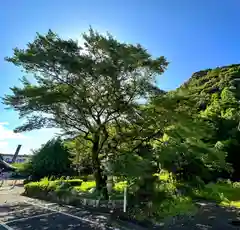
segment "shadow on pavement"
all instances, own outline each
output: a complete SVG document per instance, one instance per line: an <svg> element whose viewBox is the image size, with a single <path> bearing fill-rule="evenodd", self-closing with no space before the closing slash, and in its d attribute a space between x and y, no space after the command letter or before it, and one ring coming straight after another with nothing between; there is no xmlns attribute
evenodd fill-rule
<svg viewBox="0 0 240 230"><path fill-rule="evenodd" d="M68 206L49 203L34 199L31 199L31 204L24 202L20 202L1 204L0 209L0 222L6 223L10 227L14 229L25 230L23 229L34 230L43 229L47 230L60 229L64 229L68 230L75 229L81 229L85 230L96 229L125 229L138 230L145 229L137 225L133 225L127 221L120 221L112 218L112 215L108 213L95 212L91 210L87 210L83 207L79 208ZM198 202L199 210L196 216L175 218L174 221L172 219L153 229L168 229L177 230L198 229L205 230L209 229L214 230L224 230L228 229L233 230L240 229L240 210L229 207L222 207L212 203L206 202ZM0 230L5 229L0 226Z"/></svg>
<svg viewBox="0 0 240 230"><path fill-rule="evenodd" d="M203 202L201 203L196 203L199 207L199 211L196 216L186 217L181 218L183 219L178 219L164 228L162 229L181 230L179 229L185 230L190 229L209 230L207 229L216 230L235 230L240 229L240 225L239 210L235 208L228 207L224 207L211 203L207 202Z"/></svg>
<svg viewBox="0 0 240 230"><path fill-rule="evenodd" d="M16 204L8 204L0 206L0 221L5 224L14 229L25 230L23 229L34 230L42 229L46 230L61 229L67 230L78 229L88 230L93 229L127 229L122 227L120 223L111 220L108 215L94 214L88 211L82 209L78 209L71 207L52 205L50 210L42 208L25 203L20 203ZM59 212L61 212L67 213L65 214ZM135 229L133 228L127 228L130 229ZM50 207L50 205L47 206Z"/></svg>

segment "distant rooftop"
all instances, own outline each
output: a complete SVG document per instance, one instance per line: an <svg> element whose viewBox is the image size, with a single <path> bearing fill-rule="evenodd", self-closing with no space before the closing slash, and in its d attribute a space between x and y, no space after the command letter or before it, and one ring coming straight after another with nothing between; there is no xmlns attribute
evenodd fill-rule
<svg viewBox="0 0 240 230"><path fill-rule="evenodd" d="M18 154L18 157L27 157L31 155L25 154ZM14 156L14 154L2 153L0 153L0 155L9 156Z"/></svg>

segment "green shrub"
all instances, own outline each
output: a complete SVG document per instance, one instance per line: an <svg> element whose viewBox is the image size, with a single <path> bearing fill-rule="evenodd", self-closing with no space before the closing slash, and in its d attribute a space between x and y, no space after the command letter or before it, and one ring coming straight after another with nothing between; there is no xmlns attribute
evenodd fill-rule
<svg viewBox="0 0 240 230"><path fill-rule="evenodd" d="M43 192L47 194L48 193L52 191L54 191L59 194L61 193L65 193L62 191L65 190L65 192L69 191L74 187L76 186L79 187L83 186L82 187L83 190L88 188L96 186L91 184L94 184L91 182L89 183L87 182L82 186L83 181L79 179L62 180L62 179L55 180L53 181L48 179L50 178L46 177L45 177L40 180L41 181L36 182L32 182L26 183L24 186L26 195L27 194L32 195L36 195Z"/></svg>
<svg viewBox="0 0 240 230"><path fill-rule="evenodd" d="M180 196L176 196L172 199L168 199L160 203L156 211L157 216L163 218L176 216L183 215L193 215L196 213L197 209L197 208L192 201L193 200L189 197Z"/></svg>
<svg viewBox="0 0 240 230"><path fill-rule="evenodd" d="M144 221L145 220L149 221L150 220L155 222L156 221L161 221L164 219L166 220L173 217L178 216L188 216L193 215L197 212L197 208L194 203L190 197L180 196L176 196L176 195L159 201L151 202L146 203L136 208L135 207L131 208L130 209L130 215L134 217L135 219Z"/></svg>
<svg viewBox="0 0 240 230"><path fill-rule="evenodd" d="M175 194L177 190L176 189L176 184L167 182L163 182L158 184L157 185L157 190L159 191L163 191L169 194Z"/></svg>
<svg viewBox="0 0 240 230"><path fill-rule="evenodd" d="M32 173L32 166L31 162L27 161L28 162L18 163L14 163L13 166L17 168L17 174L19 174L25 177L27 177L31 175Z"/></svg>
<svg viewBox="0 0 240 230"><path fill-rule="evenodd" d="M117 183L116 182L113 189L118 192L124 192L124 189L127 185L127 181L121 181Z"/></svg>
<svg viewBox="0 0 240 230"><path fill-rule="evenodd" d="M95 181L90 181L84 182L84 180L80 186L75 186L75 189L80 192L86 192L92 188L95 188L96 186L96 185Z"/></svg>
<svg viewBox="0 0 240 230"><path fill-rule="evenodd" d="M37 182L30 182L25 184L24 187L25 189L25 193L33 195L37 194L38 192L42 192L47 193L51 191L56 191L57 188L61 186L62 182L61 180L50 181L46 176L45 178L44 178ZM70 186L69 184L68 187Z"/></svg>
<svg viewBox="0 0 240 230"><path fill-rule="evenodd" d="M54 139L49 141L39 149L35 151L29 163L31 166L31 171L32 169L31 175L33 176L34 180L39 180L40 178L47 177L58 177L63 175L67 176L72 174L73 170L71 168L71 155L69 151L65 147L60 139Z"/></svg>
<svg viewBox="0 0 240 230"><path fill-rule="evenodd" d="M53 189L55 190L55 187L51 185L50 187L48 183L40 182L31 182L29 183L24 185L25 191L26 194L29 195L34 195L32 196L43 194L43 193L46 194Z"/></svg>
<svg viewBox="0 0 240 230"><path fill-rule="evenodd" d="M219 203L224 202L239 201L240 199L240 183L236 182L234 183L230 183L226 181L224 182L223 181L216 183L217 184L211 183L207 184L203 189L194 191L194 195L198 198L200 198L217 202Z"/></svg>
<svg viewBox="0 0 240 230"><path fill-rule="evenodd" d="M72 179L68 180L63 180L65 181L69 184L74 187L77 186L81 186L83 182L83 180L79 179Z"/></svg>
<svg viewBox="0 0 240 230"><path fill-rule="evenodd" d="M199 190L197 189L193 190L193 193L192 197L195 198L207 200L220 203L222 201L225 199L224 194L215 189L207 188L202 189L204 190Z"/></svg>
<svg viewBox="0 0 240 230"><path fill-rule="evenodd" d="M233 183L219 184L214 184L212 183L207 185L206 188L207 189L217 191L220 193L224 194L224 197L229 200L234 201L240 200L240 192L239 183L237 182Z"/></svg>

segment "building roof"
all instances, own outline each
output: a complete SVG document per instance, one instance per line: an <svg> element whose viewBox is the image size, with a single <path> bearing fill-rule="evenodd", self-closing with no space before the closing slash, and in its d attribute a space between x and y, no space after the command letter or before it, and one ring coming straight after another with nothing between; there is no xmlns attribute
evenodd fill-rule
<svg viewBox="0 0 240 230"><path fill-rule="evenodd" d="M16 156L21 157L29 157L32 155L23 154L19 154ZM0 157L1 155L4 156L14 156L14 154L12 154L0 153Z"/></svg>
<svg viewBox="0 0 240 230"><path fill-rule="evenodd" d="M0 169L1 169L6 172L7 171L16 171L16 168L4 161L5 160L0 159Z"/></svg>

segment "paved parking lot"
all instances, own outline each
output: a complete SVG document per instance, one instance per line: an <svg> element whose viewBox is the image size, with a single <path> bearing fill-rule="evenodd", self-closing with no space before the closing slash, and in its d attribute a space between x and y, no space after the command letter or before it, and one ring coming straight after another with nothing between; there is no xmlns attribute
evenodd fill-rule
<svg viewBox="0 0 240 230"><path fill-rule="evenodd" d="M100 215L93 215L83 210L70 207L61 207L55 204L37 204L34 200L28 201L30 200L19 203L15 203L0 206L0 217L1 225L2 229L20 229L37 230L44 229L48 230L55 229L67 229L65 230L78 229L88 230L91 229L121 229L110 225L106 216Z"/></svg>
<svg viewBox="0 0 240 230"><path fill-rule="evenodd" d="M56 204L42 201L21 196L19 195L23 188L16 188L11 190L8 189L4 190L0 190L0 230L12 229L21 230L36 230L40 229L49 230L58 229L71 230L76 229L89 230L95 229L97 230L104 229L108 230L113 229L117 230L126 229L133 229L132 227L128 228L116 221L110 220L110 217L106 214L102 214L92 213L81 208L77 208L70 206L63 206Z"/></svg>
<svg viewBox="0 0 240 230"><path fill-rule="evenodd" d="M53 204L36 200L32 199L33 200L28 199L21 202L10 203L12 204L7 203L0 206L0 229L20 229L37 230L43 229L47 230L56 229L63 229L67 230L78 229L88 230L93 229L125 229L116 223L109 219L108 215L100 214L93 214L80 208L76 208L68 206L60 206L56 204Z"/></svg>

